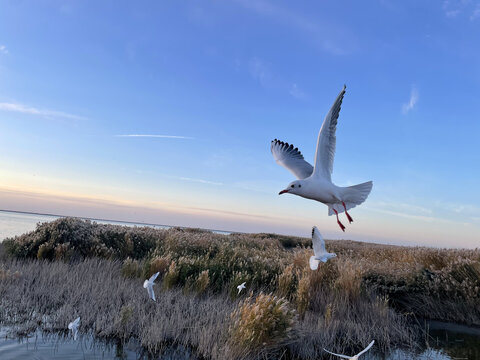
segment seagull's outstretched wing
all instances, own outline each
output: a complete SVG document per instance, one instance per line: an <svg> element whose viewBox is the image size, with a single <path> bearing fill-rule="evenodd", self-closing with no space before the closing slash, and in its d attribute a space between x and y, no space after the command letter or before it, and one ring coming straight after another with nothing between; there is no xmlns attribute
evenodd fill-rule
<svg viewBox="0 0 480 360"><path fill-rule="evenodd" d="M149 278L148 282L149 281L151 283L153 283L155 281L159 274L159 272L158 272L154 274Z"/></svg>
<svg viewBox="0 0 480 360"><path fill-rule="evenodd" d="M334 157L336 146L336 128L340 110L346 87L345 85L344 87L337 97L333 105L325 118L319 133L317 143L314 166L313 175L323 177L331 181L331 174L333 170Z"/></svg>
<svg viewBox="0 0 480 360"><path fill-rule="evenodd" d="M153 288L153 287L150 283L148 287L147 286L148 293L150 297L153 301L156 301L155 294Z"/></svg>
<svg viewBox="0 0 480 360"><path fill-rule="evenodd" d="M80 321L80 317L79 317L72 322L68 324L68 329L73 329L79 327Z"/></svg>
<svg viewBox="0 0 480 360"><path fill-rule="evenodd" d="M271 142L271 151L276 162L280 165L284 167L292 173L299 179L304 179L308 177L312 174L313 170L313 166L306 161L300 151L291 144L286 143L282 141L276 139Z"/></svg>
<svg viewBox="0 0 480 360"><path fill-rule="evenodd" d="M340 354L337 354L329 351L325 349L322 349L325 351L330 354L343 358L347 359L351 359L351 357L349 356L344 355Z"/></svg>
<svg viewBox="0 0 480 360"><path fill-rule="evenodd" d="M373 345L375 342L375 340L373 340L366 348L356 355L358 357L369 350Z"/></svg>
<svg viewBox="0 0 480 360"><path fill-rule="evenodd" d="M318 257L326 253L325 242L322 236L316 226L315 225L312 229L312 241L314 253L316 257Z"/></svg>

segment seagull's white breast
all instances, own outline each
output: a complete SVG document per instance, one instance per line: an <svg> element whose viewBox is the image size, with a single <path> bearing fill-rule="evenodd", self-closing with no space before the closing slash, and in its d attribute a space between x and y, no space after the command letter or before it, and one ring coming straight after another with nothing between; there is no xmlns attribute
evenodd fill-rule
<svg viewBox="0 0 480 360"><path fill-rule="evenodd" d="M297 190L296 194L303 197L321 202L326 204L330 203L334 203L338 201L338 191L336 186L327 180L322 178L314 177L311 176L303 180L302 184L302 188Z"/></svg>

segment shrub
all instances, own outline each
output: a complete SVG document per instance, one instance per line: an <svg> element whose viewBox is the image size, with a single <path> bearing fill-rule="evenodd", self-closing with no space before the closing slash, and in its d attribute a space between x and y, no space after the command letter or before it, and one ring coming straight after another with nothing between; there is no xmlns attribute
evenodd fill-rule
<svg viewBox="0 0 480 360"><path fill-rule="evenodd" d="M286 298L290 298L291 294L295 291L295 277L293 269L293 264L288 265L278 277L277 291L279 295Z"/></svg>
<svg viewBox="0 0 480 360"><path fill-rule="evenodd" d="M302 319L305 313L309 306L310 302L310 283L311 281L310 276L305 273L300 277L298 284L296 295L297 310Z"/></svg>
<svg viewBox="0 0 480 360"><path fill-rule="evenodd" d="M253 301L253 295L251 292L250 296L240 303L236 309L231 313L231 323L229 331L230 339L230 344L234 350L240 353L247 349L254 352L263 347L280 346L291 336L293 327L295 320L295 312L289 308L289 302L284 298L280 298L270 294L266 294L260 293Z"/></svg>
<svg viewBox="0 0 480 360"><path fill-rule="evenodd" d="M198 276L196 280L196 291L200 294L204 293L207 289L210 281L209 278L208 270L203 270Z"/></svg>
<svg viewBox="0 0 480 360"><path fill-rule="evenodd" d="M154 248L155 244L164 235L163 231L145 227L140 228L114 225L100 224L86 220L66 217L58 219L52 222L38 224L35 230L20 236L4 239L5 249L8 254L18 258L33 258L53 260L58 255L76 258L95 257L124 259L128 257L139 259L144 257ZM69 248L57 247L61 245Z"/></svg>
<svg viewBox="0 0 480 360"><path fill-rule="evenodd" d="M163 280L164 287L167 289L170 289L177 285L179 274L177 268L177 267L174 261L173 260L169 267L168 271L165 276Z"/></svg>
<svg viewBox="0 0 480 360"><path fill-rule="evenodd" d="M5 244L4 246L3 242L0 242L0 261L5 261L7 258L7 254L5 248Z"/></svg>
<svg viewBox="0 0 480 360"><path fill-rule="evenodd" d="M141 272L141 268L139 262L136 260L129 258L127 258L123 263L122 265L121 272L124 277L129 278L135 278L139 276Z"/></svg>
<svg viewBox="0 0 480 360"><path fill-rule="evenodd" d="M41 260L43 259L47 259L52 260L55 253L55 252L52 246L48 243L43 243L45 244L40 245L37 252L37 259Z"/></svg>
<svg viewBox="0 0 480 360"><path fill-rule="evenodd" d="M162 275L167 271L170 265L171 261L170 257L168 256L165 256L161 257L157 257L153 258L150 262L150 267L149 272L150 270L150 275L152 275L158 272Z"/></svg>

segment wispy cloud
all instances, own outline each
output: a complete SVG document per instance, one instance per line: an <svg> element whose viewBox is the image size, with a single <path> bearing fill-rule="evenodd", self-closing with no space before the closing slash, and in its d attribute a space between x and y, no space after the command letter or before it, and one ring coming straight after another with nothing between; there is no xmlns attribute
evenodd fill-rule
<svg viewBox="0 0 480 360"><path fill-rule="evenodd" d="M402 106L402 111L405 115L407 113L414 108L417 103L419 98L419 94L417 89L414 86L411 91L410 97L409 101Z"/></svg>
<svg viewBox="0 0 480 360"><path fill-rule="evenodd" d="M136 138L140 137L141 138L160 138L179 139L194 139L193 137L183 136L173 135L153 134L122 134L120 135L113 135L116 137Z"/></svg>
<svg viewBox="0 0 480 360"><path fill-rule="evenodd" d="M186 181L195 182L205 184L216 185L221 186L224 184L220 182L215 182L207 180L195 178L183 177L179 177L179 180Z"/></svg>
<svg viewBox="0 0 480 360"><path fill-rule="evenodd" d="M39 116L47 118L61 118L75 120L86 120L86 118L81 116L71 114L64 112L52 110L35 108L16 103L0 103L0 110L5 111L16 112L26 114Z"/></svg>
<svg viewBox="0 0 480 360"><path fill-rule="evenodd" d="M439 208L464 216L476 216L480 217L480 207L476 205L465 203L455 203L439 201L436 201L434 205Z"/></svg>
<svg viewBox="0 0 480 360"><path fill-rule="evenodd" d="M403 202L389 201L379 201L377 202L372 202L370 203L373 207L378 208L387 209L407 213L417 215L432 215L433 211L430 209L425 207L410 203Z"/></svg>
<svg viewBox="0 0 480 360"><path fill-rule="evenodd" d="M417 215L409 213L399 212L401 211L395 211L367 206L365 206L365 209L376 212L394 216L400 217L428 222L439 221L441 220L432 216L421 215Z"/></svg>
<svg viewBox="0 0 480 360"><path fill-rule="evenodd" d="M480 6L478 3L474 4L472 0L444 0L442 4L442 8L444 13L447 18L455 18L462 14L462 13L467 14L472 11L472 15L469 17L472 21L476 18L480 16ZM475 8L471 9L475 5Z"/></svg>
<svg viewBox="0 0 480 360"><path fill-rule="evenodd" d="M0 45L0 53L3 54L8 54L9 52L5 45Z"/></svg>
<svg viewBox="0 0 480 360"><path fill-rule="evenodd" d="M473 11L472 15L470 16L470 20L473 21L478 18L480 18L480 3L477 3L476 6Z"/></svg>
<svg viewBox="0 0 480 360"><path fill-rule="evenodd" d="M291 87L289 93L295 98L300 99L304 99L306 96L306 94L300 89L296 83L293 83Z"/></svg>

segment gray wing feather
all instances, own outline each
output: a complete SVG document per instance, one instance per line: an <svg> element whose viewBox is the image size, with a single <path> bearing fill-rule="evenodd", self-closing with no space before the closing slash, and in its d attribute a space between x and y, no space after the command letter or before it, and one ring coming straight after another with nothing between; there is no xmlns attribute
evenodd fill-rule
<svg viewBox="0 0 480 360"><path fill-rule="evenodd" d="M358 352L357 357L368 351L373 345L375 341L374 339L366 348L359 353Z"/></svg>
<svg viewBox="0 0 480 360"><path fill-rule="evenodd" d="M148 289L148 293L150 297L150 299L151 297L153 301L156 301L155 296L154 289L153 291L153 286L149 285L151 286L148 286L147 291Z"/></svg>
<svg viewBox="0 0 480 360"><path fill-rule="evenodd" d="M150 277L149 282L152 283L155 281L159 274L159 272L158 272L154 274Z"/></svg>
<svg viewBox="0 0 480 360"><path fill-rule="evenodd" d="M315 255L317 257L321 256L321 255L326 253L325 244L325 242L322 236L318 230L316 226L315 225L312 229L312 242Z"/></svg>
<svg viewBox="0 0 480 360"><path fill-rule="evenodd" d="M306 161L305 161L303 156L299 150L291 144L286 143L282 141L276 139L271 142L271 151L274 158L276 162L280 165L284 167L292 173L298 179L304 179L308 177L312 174L313 170L313 166Z"/></svg>
<svg viewBox="0 0 480 360"><path fill-rule="evenodd" d="M325 351L330 354L343 358L347 359L351 359L351 357L345 355L339 354L334 353L329 351L325 349L322 349Z"/></svg>

